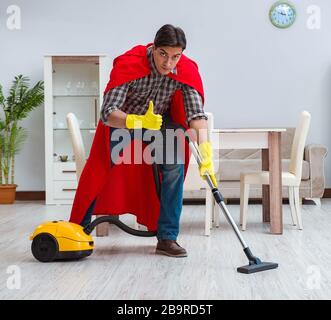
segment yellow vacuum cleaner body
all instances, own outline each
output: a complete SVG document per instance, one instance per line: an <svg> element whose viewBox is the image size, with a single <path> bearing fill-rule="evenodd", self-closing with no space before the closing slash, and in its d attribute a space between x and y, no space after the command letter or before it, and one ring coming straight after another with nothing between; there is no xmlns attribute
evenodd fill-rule
<svg viewBox="0 0 331 320"><path fill-rule="evenodd" d="M49 221L39 225L30 237L32 241L31 249L34 257L41 262L49 262L57 260L64 260L79 259L91 255L93 251L94 245L93 238L85 232L83 227L74 223L62 221Z"/></svg>

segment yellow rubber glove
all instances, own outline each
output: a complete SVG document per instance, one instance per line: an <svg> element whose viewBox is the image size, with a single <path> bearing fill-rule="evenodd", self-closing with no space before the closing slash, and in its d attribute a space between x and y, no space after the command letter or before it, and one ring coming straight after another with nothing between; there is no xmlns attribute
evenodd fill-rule
<svg viewBox="0 0 331 320"><path fill-rule="evenodd" d="M126 127L129 129L139 129L143 128L151 130L160 130L162 123L162 116L158 114L154 114L153 110L154 106L152 100L151 102L150 100L149 105L147 112L143 115L128 114L126 118Z"/></svg>
<svg viewBox="0 0 331 320"><path fill-rule="evenodd" d="M217 187L216 179L214 173L214 169L212 157L212 149L211 144L207 141L204 142L199 144L199 150L202 157L202 163L199 169L200 173L200 176L204 179L206 179L205 175L208 172L215 187Z"/></svg>

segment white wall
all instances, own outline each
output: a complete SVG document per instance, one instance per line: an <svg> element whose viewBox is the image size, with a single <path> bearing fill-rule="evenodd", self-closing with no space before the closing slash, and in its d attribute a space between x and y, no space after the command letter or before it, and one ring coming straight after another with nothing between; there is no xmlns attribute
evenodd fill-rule
<svg viewBox="0 0 331 320"><path fill-rule="evenodd" d="M107 53L114 57L134 45L151 42L157 29L167 22L182 27L186 33L188 43L187 54L198 62L205 86L206 98L206 109L214 113L216 127L283 126L295 126L300 110L305 109L312 113L312 122L308 141L324 144L331 148L330 130L331 110L331 0L292 0L297 9L297 20L291 28L284 30L273 27L268 19L268 12L273 0L206 0L202 1L188 0L120 0L73 0L69 1L23 0L0 0L0 83L7 89L14 76L21 73L29 76L34 82L43 78L42 56L46 53ZM44 190L44 138L43 107L33 112L23 124L29 131L29 139L16 161L16 181L19 190ZM9 30L6 24L8 16L7 7L14 4L21 8L21 30ZM307 8L311 5L318 5L321 9L321 29L311 31L307 26L308 15ZM327 187L331 187L330 157L327 157Z"/></svg>

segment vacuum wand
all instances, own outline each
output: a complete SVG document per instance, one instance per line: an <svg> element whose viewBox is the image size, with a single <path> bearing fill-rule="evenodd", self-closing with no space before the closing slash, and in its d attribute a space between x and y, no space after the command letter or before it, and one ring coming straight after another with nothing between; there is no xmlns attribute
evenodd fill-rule
<svg viewBox="0 0 331 320"><path fill-rule="evenodd" d="M248 247L245 241L241 235L239 230L232 217L224 204L224 199L222 195L215 185L214 187L213 182L209 174L206 174L206 180L208 184L211 189L216 202L222 207L224 213L226 218L231 226L234 230L236 235L244 248ZM202 162L202 158L199 152L199 150L196 143L191 140L190 139L189 145L190 143L190 148L196 159L199 166L201 166Z"/></svg>
<svg viewBox="0 0 331 320"><path fill-rule="evenodd" d="M224 198L218 189L214 184L209 174L207 172L206 177L206 181L210 188L216 202L221 208L227 220L231 226L235 233L243 248L245 254L249 261L249 265L237 268L237 272L248 274L276 268L278 267L278 263L266 262L261 262L261 260L253 255L241 234L237 226L227 208L224 202ZM189 145L192 152L199 166L201 166L202 160L197 143L189 139Z"/></svg>

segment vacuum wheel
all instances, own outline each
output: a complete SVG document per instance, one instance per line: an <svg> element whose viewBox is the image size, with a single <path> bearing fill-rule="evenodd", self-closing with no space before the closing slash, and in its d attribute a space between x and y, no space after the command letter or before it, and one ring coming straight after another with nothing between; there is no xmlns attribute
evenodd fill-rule
<svg viewBox="0 0 331 320"><path fill-rule="evenodd" d="M38 260L42 262L49 262L53 261L56 257L58 253L58 243L54 236L50 234L46 233L42 233L38 235L33 239L31 247L33 256Z"/></svg>

